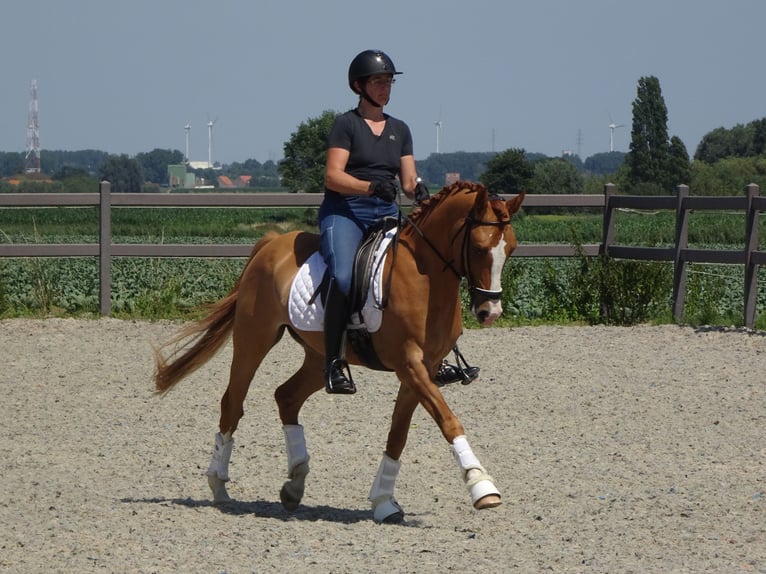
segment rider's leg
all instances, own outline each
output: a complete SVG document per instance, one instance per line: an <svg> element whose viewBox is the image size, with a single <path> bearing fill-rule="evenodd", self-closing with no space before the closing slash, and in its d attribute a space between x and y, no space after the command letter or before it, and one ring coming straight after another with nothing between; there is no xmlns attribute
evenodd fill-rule
<svg viewBox="0 0 766 574"><path fill-rule="evenodd" d="M350 376L346 376L344 370L348 370L348 365L343 359L343 349L345 336L345 331L348 319L348 298L338 287L335 279L331 277L325 304L324 334L325 340L325 383L327 392L337 394L352 394L356 392L356 388Z"/></svg>
<svg viewBox="0 0 766 574"><path fill-rule="evenodd" d="M344 394L353 394L356 390L347 365L343 359L344 339L345 330L348 320L348 296L350 289L355 254L363 234L362 230L352 219L339 215L329 215L320 221L321 240L320 249L328 268L330 283L325 304L325 353L326 361L325 376L326 390L331 393Z"/></svg>

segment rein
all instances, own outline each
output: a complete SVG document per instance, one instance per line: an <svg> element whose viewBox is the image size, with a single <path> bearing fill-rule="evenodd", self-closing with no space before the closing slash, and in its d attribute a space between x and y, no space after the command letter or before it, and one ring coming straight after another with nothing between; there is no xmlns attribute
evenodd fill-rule
<svg viewBox="0 0 766 574"><path fill-rule="evenodd" d="M461 248L461 257L465 271L465 276L468 282L468 286L469 292L478 294L490 301L497 301L501 299L502 291L489 290L478 287L474 283L473 277L471 273L468 255L468 249L470 238L470 232L474 227L487 226L492 226L501 228L510 223L510 220L489 221L476 219L469 214L464 220L461 229L464 230L463 241ZM446 259L437 248L432 241L428 238L410 217L400 212L400 217L413 228L444 264L443 270L449 269L460 281L463 277L454 266L452 261Z"/></svg>

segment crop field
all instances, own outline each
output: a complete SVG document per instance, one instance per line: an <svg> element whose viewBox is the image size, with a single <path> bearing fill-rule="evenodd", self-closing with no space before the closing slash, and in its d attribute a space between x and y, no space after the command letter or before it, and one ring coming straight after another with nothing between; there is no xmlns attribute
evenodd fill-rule
<svg viewBox="0 0 766 574"><path fill-rule="evenodd" d="M504 323L509 324L532 324L540 322L597 322L598 300L593 296L594 281L624 298L619 305L623 323L647 321L669 322L672 285L672 264L628 262L612 267L607 275L588 258L511 258L504 272ZM115 258L112 267L112 310L115 317L180 318L197 316L205 305L225 295L241 272L245 259L167 258ZM212 208L116 208L112 214L113 243L254 243L268 231L316 230L316 209ZM68 258L0 258L0 316L37 315L85 315L98 313L98 263L95 257ZM97 243L98 219L96 208L74 208L8 208L0 210L0 243ZM687 284L686 321L699 324L741 324L743 319L744 275L743 266L690 264ZM600 213L547 215L525 214L513 221L520 243L588 244L601 242L602 220ZM690 216L689 241L691 247L732 249L744 246L744 214L699 212ZM673 213L618 213L616 243L624 245L667 246L674 244L675 222ZM759 270L758 328L766 325L766 271ZM761 220L760 238L766 237L766 227ZM635 294L648 292L640 301Z"/></svg>

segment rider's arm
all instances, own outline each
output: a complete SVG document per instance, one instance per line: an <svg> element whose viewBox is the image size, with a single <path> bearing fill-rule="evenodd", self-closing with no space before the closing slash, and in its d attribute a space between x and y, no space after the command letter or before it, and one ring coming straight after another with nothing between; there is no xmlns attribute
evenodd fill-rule
<svg viewBox="0 0 766 574"><path fill-rule="evenodd" d="M346 172L345 170L350 154L348 150L342 148L332 147L327 150L327 154L325 174L325 186L329 189L342 194L351 195L363 195L368 196L372 194L369 190L370 182L358 179Z"/></svg>
<svg viewBox="0 0 766 574"><path fill-rule="evenodd" d="M417 175L414 155L408 155L401 158L400 171L399 176L402 189L408 198L413 199L414 195L414 191L417 184Z"/></svg>

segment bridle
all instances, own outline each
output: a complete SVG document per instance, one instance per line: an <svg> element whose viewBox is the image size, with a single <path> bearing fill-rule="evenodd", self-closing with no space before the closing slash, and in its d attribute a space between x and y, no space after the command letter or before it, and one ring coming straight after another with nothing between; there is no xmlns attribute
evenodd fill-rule
<svg viewBox="0 0 766 574"><path fill-rule="evenodd" d="M463 231L463 241L461 247L461 259L465 272L462 276L454 266L453 261L447 259L432 242L412 220L409 216L402 214L404 221L412 227L444 264L443 270L449 269L460 281L464 275L468 283L468 290L472 295L477 294L488 301L495 302L501 300L502 290L489 290L476 286L471 270L468 252L471 232L475 227L488 226L502 228L511 223L509 219L505 220L492 221L477 219L470 214L466 216L461 226L452 241L454 242L461 230Z"/></svg>

